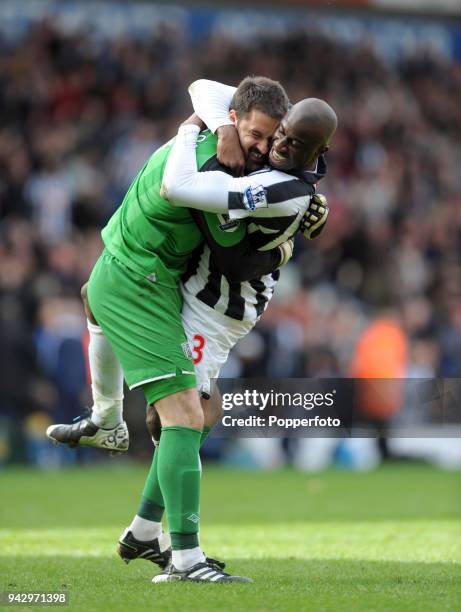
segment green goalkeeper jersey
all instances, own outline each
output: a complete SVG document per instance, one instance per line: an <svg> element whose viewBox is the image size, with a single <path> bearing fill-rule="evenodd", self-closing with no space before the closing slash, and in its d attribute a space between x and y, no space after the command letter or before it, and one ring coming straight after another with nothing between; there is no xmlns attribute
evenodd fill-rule
<svg viewBox="0 0 461 612"><path fill-rule="evenodd" d="M177 286L180 277L186 269L187 261L194 250L203 240L203 235L192 218L188 209L175 207L159 195L165 166L174 141L172 140L155 151L133 181L120 206L111 218L102 232L102 238L107 250L122 263L132 270L159 283L169 286ZM200 134L197 146L197 162L199 169L212 157L216 155L217 137L208 130Z"/></svg>

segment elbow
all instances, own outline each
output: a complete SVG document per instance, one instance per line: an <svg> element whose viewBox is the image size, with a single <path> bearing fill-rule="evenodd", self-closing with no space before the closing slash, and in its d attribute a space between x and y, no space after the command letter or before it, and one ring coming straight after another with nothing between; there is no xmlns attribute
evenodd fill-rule
<svg viewBox="0 0 461 612"><path fill-rule="evenodd" d="M205 79L198 79L191 83L188 88L188 91L191 96L193 96L197 89L203 88L209 81Z"/></svg>
<svg viewBox="0 0 461 612"><path fill-rule="evenodd" d="M194 81L189 85L189 91L194 88L203 85L210 83L210 80L206 79L198 79Z"/></svg>
<svg viewBox="0 0 461 612"><path fill-rule="evenodd" d="M166 181L163 181L161 185L160 192L160 194L161 198L166 199L164 200L170 201L170 198L168 186Z"/></svg>
<svg viewBox="0 0 461 612"><path fill-rule="evenodd" d="M204 80L202 79L197 79L190 84L188 88L189 92L192 92L194 89L195 88L200 85L200 83Z"/></svg>
<svg viewBox="0 0 461 612"><path fill-rule="evenodd" d="M178 206L181 201L182 193L180 188L176 185L170 181L164 178L161 185L160 192L160 196L171 204L173 205L177 204Z"/></svg>

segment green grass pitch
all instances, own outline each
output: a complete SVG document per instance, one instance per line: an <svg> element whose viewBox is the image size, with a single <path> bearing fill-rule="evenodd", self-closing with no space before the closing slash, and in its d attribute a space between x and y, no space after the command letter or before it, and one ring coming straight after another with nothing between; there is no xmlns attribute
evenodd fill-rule
<svg viewBox="0 0 461 612"><path fill-rule="evenodd" d="M69 610L182 610L186 611L221 610L404 610L419 612L425 610L459 610L461 606L461 530L459 522L461 506L460 473L446 473L418 465L390 464L371 474L356 474L340 471L310 476L287 470L265 473L228 470L205 466L203 481L201 542L207 554L226 561L230 571L253 577L254 584L226 585L181 584L151 584L157 566L139 559L126 567L114 552L117 539L135 511L146 471L144 467L126 465L116 459L108 465L47 473L24 469L5 469L0 476L0 591L65 591L69 592ZM34 609L38 608L14 606L7 609Z"/></svg>

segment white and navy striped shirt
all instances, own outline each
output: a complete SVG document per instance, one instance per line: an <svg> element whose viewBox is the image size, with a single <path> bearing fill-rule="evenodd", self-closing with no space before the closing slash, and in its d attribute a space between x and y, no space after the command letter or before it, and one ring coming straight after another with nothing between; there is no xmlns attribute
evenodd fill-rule
<svg viewBox="0 0 461 612"><path fill-rule="evenodd" d="M232 211L238 212L245 209L244 197L241 193L229 192L229 215L218 215L220 230L224 232L234 232L237 224L243 223L247 224L247 235L254 248L263 251L271 250L294 235L305 212L315 189L315 183L325 175L326 167L323 158L319 158L316 171L291 174L282 173L269 168L252 175L264 189L267 206L258 210L258 218L237 219L231 220ZM205 243L192 256L186 274L183 279L183 289L219 312L236 320L255 322L263 314L273 293L280 274L279 270L247 281L239 282L231 281L223 274L213 258L209 246ZM215 157L201 169L205 171L219 168ZM228 258L236 257L232 247L227 247ZM243 266L247 265L246 261L233 262Z"/></svg>

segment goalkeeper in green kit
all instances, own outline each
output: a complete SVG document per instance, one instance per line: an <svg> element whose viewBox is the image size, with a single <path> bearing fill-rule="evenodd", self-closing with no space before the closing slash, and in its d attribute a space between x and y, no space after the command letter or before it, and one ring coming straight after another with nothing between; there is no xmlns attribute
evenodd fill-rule
<svg viewBox="0 0 461 612"><path fill-rule="evenodd" d="M169 571L158 576L154 581L197 580L216 582L249 580L226 574L216 564L205 558L198 541L200 472L198 450L207 432L196 386L194 368L181 319L182 301L179 282L191 253L204 240L188 209L175 207L160 196L163 173L173 143L168 143L152 156L133 183L120 208L102 232L106 249L94 268L88 287L88 298L94 320L102 329L122 366L129 388L141 386L149 404L154 405L162 424L162 440L144 489L142 507L137 514L154 520L157 509L149 503L151 487L160 487L164 502L172 541L172 564ZM235 93L232 106L240 118L239 135L247 156L247 169L257 169L268 148L269 140L286 110L287 98L279 85L266 79L252 79ZM287 196L295 201L291 177L283 176L286 183L280 191L281 180L274 177L266 179L266 202L260 178L242 177L231 197L215 205L201 192L199 198L209 212L230 212L240 219L252 214L264 216L269 204L278 204L271 200L271 189ZM286 250L279 247L247 256L251 279L268 274L284 263ZM195 162L201 170L212 170L216 149L216 139L209 131L199 135ZM167 559L166 545L159 537L155 547L151 541L150 558ZM298 184L295 197L304 198L302 216L313 188L305 186L301 191ZM264 89L264 102L260 91L252 108L248 109L249 90L254 97L258 84ZM180 202L181 206L201 207L191 192L192 202ZM178 192L178 201L185 200L183 193Z"/></svg>
<svg viewBox="0 0 461 612"><path fill-rule="evenodd" d="M102 233L105 250L95 266L88 283L88 300L94 317L106 336L122 366L128 388L142 387L148 404L154 405L162 424L162 440L158 450L157 468L158 482L164 499L172 546L172 563L179 573L192 569L214 581L247 580L240 577L228 576L207 562L198 544L200 474L199 449L204 437L204 419L196 384L194 368L181 318L182 299L179 283L188 259L203 237L188 210L174 207L160 196L163 172L172 143L168 143L153 155L132 184L122 204ZM259 133L267 142L287 109L287 98L279 84L263 80L264 100L259 105L258 115L264 115ZM197 162L200 168L216 155L216 137L208 131L197 146ZM275 269L280 262L279 253L265 253L266 272ZM259 152L255 146L254 157L261 157L266 151Z"/></svg>

